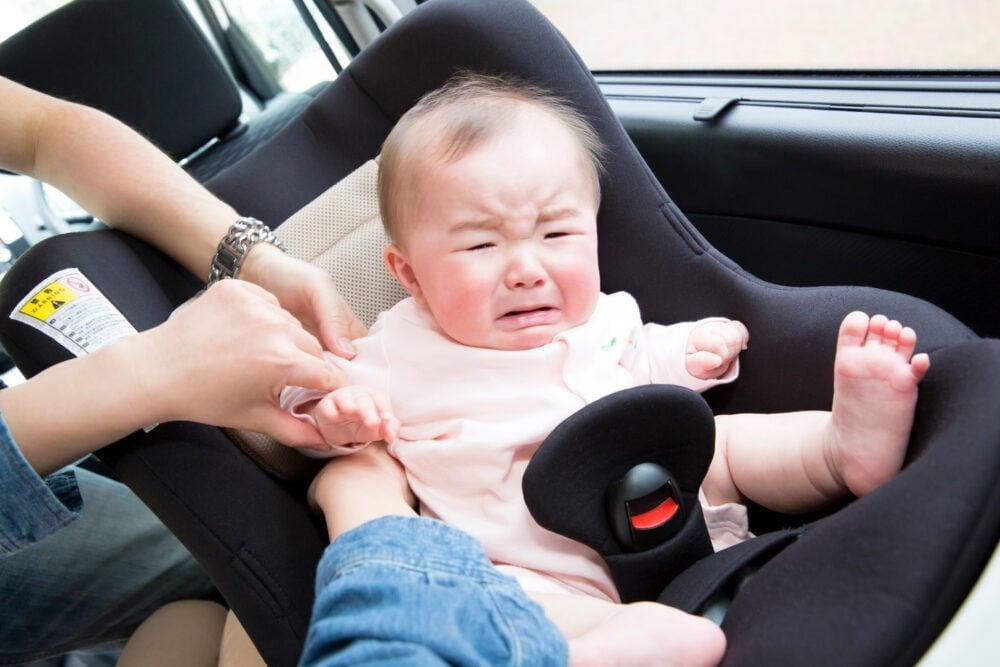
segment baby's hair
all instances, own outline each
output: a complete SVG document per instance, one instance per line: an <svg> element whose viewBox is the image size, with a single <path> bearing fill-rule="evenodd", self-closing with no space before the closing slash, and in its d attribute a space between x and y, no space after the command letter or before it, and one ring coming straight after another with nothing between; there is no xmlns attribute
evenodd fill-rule
<svg viewBox="0 0 1000 667"><path fill-rule="evenodd" d="M460 159L470 150L508 126L512 115L518 105L528 104L547 112L563 123L578 141L592 174L595 196L600 199L600 180L606 148L589 121L565 99L543 88L512 75L487 74L463 70L454 75L441 87L424 95L412 108L403 115L384 142L379 163L378 192L381 215L387 233L394 241L398 217L397 203L404 179L404 172L415 167L414 158L425 157L450 162Z"/></svg>

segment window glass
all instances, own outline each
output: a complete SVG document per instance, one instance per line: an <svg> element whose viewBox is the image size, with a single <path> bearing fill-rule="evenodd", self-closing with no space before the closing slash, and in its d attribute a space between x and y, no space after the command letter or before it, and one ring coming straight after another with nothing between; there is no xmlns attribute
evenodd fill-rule
<svg viewBox="0 0 1000 667"><path fill-rule="evenodd" d="M566 36L592 70L669 70L964 69L1000 69L1000 2L996 0L615 0L532 0Z"/></svg>
<svg viewBox="0 0 1000 667"><path fill-rule="evenodd" d="M0 41L19 31L37 19L67 3L70 0L1 0L0 5Z"/></svg>
<svg viewBox="0 0 1000 667"><path fill-rule="evenodd" d="M225 0L225 6L231 17L242 29L258 48L283 88L294 91L304 91L319 82L332 80L336 75L335 71L301 17L292 0Z"/></svg>

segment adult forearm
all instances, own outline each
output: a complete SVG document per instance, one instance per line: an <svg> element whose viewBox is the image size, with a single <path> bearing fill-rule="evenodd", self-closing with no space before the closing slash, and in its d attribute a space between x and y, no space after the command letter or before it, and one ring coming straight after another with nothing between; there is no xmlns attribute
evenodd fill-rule
<svg viewBox="0 0 1000 667"><path fill-rule="evenodd" d="M89 355L52 366L24 383L0 391L0 406L13 438L29 463L43 476L81 457L142 427L161 420L160 405L150 390L150 379L144 377L144 338L133 336Z"/></svg>
<svg viewBox="0 0 1000 667"><path fill-rule="evenodd" d="M108 224L143 239L170 255L199 277L207 276L210 263L219 241L238 216L233 209L216 198L162 152L133 130L102 112L75 104L57 102L48 105L38 126L33 175L60 188L87 210Z"/></svg>

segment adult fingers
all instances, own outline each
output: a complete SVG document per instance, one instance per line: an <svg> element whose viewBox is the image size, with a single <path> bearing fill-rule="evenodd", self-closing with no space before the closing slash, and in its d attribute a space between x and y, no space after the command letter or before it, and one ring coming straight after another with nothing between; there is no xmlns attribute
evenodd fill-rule
<svg viewBox="0 0 1000 667"><path fill-rule="evenodd" d="M338 368L319 356L306 353L293 357L283 384L318 390L331 391L347 384L347 376Z"/></svg>
<svg viewBox="0 0 1000 667"><path fill-rule="evenodd" d="M319 323L321 340L328 349L338 356L349 359L355 356L356 350L351 341L356 338L363 336L367 333L367 328L355 315L348 305L341 300L342 306L328 313Z"/></svg>
<svg viewBox="0 0 1000 667"><path fill-rule="evenodd" d="M293 416L289 413L279 408L270 408L264 414L259 425L255 426L254 430L262 432L283 444L295 447L325 447L325 443L319 431L312 425Z"/></svg>
<svg viewBox="0 0 1000 667"><path fill-rule="evenodd" d="M357 318L348 304L338 292L331 276L317 270L310 270L307 277L303 277L300 283L300 293L306 312L296 312L307 324L311 324L324 346L339 356L350 358L354 356L355 350L349 341L366 333L366 327Z"/></svg>
<svg viewBox="0 0 1000 667"><path fill-rule="evenodd" d="M296 348L313 357L319 358L323 358L323 347L320 341L311 333L302 327L298 321L291 317L291 321L286 321L284 326L281 331L277 332L277 336L281 339L290 341Z"/></svg>

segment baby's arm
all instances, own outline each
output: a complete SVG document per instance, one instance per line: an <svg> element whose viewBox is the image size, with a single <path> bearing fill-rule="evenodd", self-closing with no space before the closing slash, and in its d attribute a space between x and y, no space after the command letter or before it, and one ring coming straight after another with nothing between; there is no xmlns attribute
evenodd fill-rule
<svg viewBox="0 0 1000 667"><path fill-rule="evenodd" d="M388 453L384 442L374 442L369 446L350 456L338 457L329 462L315 478L309 490L309 502L313 508L323 513L331 542L341 534L367 521L386 515L414 516L417 501L409 487L402 465Z"/></svg>
<svg viewBox="0 0 1000 667"><path fill-rule="evenodd" d="M738 358L740 352L746 349L749 337L747 328L740 321L726 320L713 320L698 324L692 329L688 337L685 355L685 367L688 373L694 377L704 380L720 378L728 372Z"/></svg>

